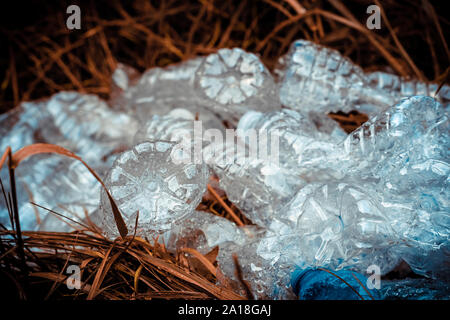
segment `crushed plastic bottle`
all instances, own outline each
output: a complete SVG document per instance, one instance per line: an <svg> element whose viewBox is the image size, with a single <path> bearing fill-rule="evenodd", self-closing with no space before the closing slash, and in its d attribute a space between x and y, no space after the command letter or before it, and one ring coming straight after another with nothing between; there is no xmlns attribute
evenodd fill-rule
<svg viewBox="0 0 450 320"><path fill-rule="evenodd" d="M144 73L138 82L125 93L126 97L116 104L122 110L124 105L130 107L126 110L137 117L137 119L145 119L156 114L161 115L165 114L172 109L183 108L199 114L201 119L203 113L214 112L231 123L237 122L242 114L249 109L266 111L275 109L280 107L274 81L270 73L255 55L246 52L240 49L223 49L204 58L198 58L165 68L154 68Z"/></svg>
<svg viewBox="0 0 450 320"><path fill-rule="evenodd" d="M155 115L150 118L145 124L140 127L134 138L134 143L137 144L137 143L149 140L162 140L178 142L184 141L185 143L193 142L197 133L199 139L203 139L204 130L213 129L217 129L221 132L225 132L225 129L220 120L212 115L209 119L202 120L198 120L198 125L201 126L196 134L194 125L195 115L186 109L174 109L164 116Z"/></svg>
<svg viewBox="0 0 450 320"><path fill-rule="evenodd" d="M0 150L6 150L6 146L10 146L13 151L21 148L27 145L40 142L44 142L41 132L44 127L49 127L54 128L53 124L49 115L45 108L45 102L24 102L24 103L4 114L0 115Z"/></svg>
<svg viewBox="0 0 450 320"><path fill-rule="evenodd" d="M223 274L232 282L230 284L237 293L245 294L235 274L236 267L233 261L233 253L237 256L244 280L248 282L256 299L294 299L295 295L289 287L290 274L292 271L287 268L287 264L283 263L278 263L278 260L289 256L283 255L282 247L272 247L268 250L260 248L265 246L264 239L280 236L276 232L272 232L255 226L248 226L243 229L246 238L244 243L234 242L229 242L221 244L217 258L218 266ZM263 250L266 254L262 253Z"/></svg>
<svg viewBox="0 0 450 320"><path fill-rule="evenodd" d="M244 231L236 226L236 224L224 218L207 212L196 211L184 219L175 222L172 228L161 236L163 237L167 248L174 251L178 249L187 248L193 248L203 254L210 252L214 247L223 245L229 242L231 242L243 245L246 239Z"/></svg>
<svg viewBox="0 0 450 320"><path fill-rule="evenodd" d="M46 217L50 214L47 209L51 209L75 203L83 204L87 207L97 207L100 199L100 185L95 178L82 163L72 159L59 157L52 155L35 155L21 163L15 172L16 178L19 215L21 225L23 230L37 230L44 221ZM0 201L0 222L6 226L10 225L6 206L2 198ZM9 189L9 184L5 183L9 180L6 170L2 171L1 179L7 192ZM45 210L30 203L33 202L46 209Z"/></svg>
<svg viewBox="0 0 450 320"><path fill-rule="evenodd" d="M136 218L139 211L139 220L136 229L139 235L154 236L171 228L175 222L193 213L199 203L206 188L206 182L209 176L209 171L204 163L198 164L190 163L186 164L180 163L176 164L177 151L174 147L177 143L166 141L158 141L154 142L144 142L137 145L118 156L106 177L105 183L121 212L130 233L135 232ZM111 237L119 236L109 200L104 190L102 190L101 197L102 224L106 234Z"/></svg>
<svg viewBox="0 0 450 320"><path fill-rule="evenodd" d="M110 109L106 102L93 95L87 95L76 92L63 91L46 100L37 103L25 102L6 114L0 117L0 132L2 136L0 143L1 150L5 150L9 144L14 152L27 145L35 143L48 143L60 145L74 152L95 169L103 170L111 165L117 150L130 147L134 136L138 128L138 122L127 114L116 112Z"/></svg>
<svg viewBox="0 0 450 320"><path fill-rule="evenodd" d="M268 226L276 212L289 202L291 198L304 182L296 175L289 171L266 160L255 157L247 157L237 154L229 161L222 162L215 160L214 169L220 180L220 185L222 189L226 191L229 199L244 212L247 217L255 223L261 226ZM233 149L232 145L229 149Z"/></svg>
<svg viewBox="0 0 450 320"><path fill-rule="evenodd" d="M249 110L269 111L279 107L278 97L275 83L269 71L255 55L238 48L231 49L222 49L217 52L206 57L196 72L195 85L200 94L217 112L225 113L232 118L239 116Z"/></svg>
<svg viewBox="0 0 450 320"><path fill-rule="evenodd" d="M398 244L400 241L390 226L388 218L377 198L370 189L358 187L342 180L326 183L311 183L300 190L286 208L285 215L278 218L291 222L294 226L292 231L297 235L295 245L301 253L296 264L306 266L325 267L333 269L340 269L346 267L351 267L362 272L366 270L369 265L377 264L384 274L393 269L398 263L398 259L389 255L389 247Z"/></svg>
<svg viewBox="0 0 450 320"><path fill-rule="evenodd" d="M391 98L390 105L406 97L417 96L421 95L434 97L438 101L446 108L447 108L450 102L450 86L446 85L443 85L436 96L435 95L439 85L435 83L427 83L417 80L408 80L389 73L381 72L366 73L367 78L366 79L369 87L377 93L380 98L382 94Z"/></svg>
<svg viewBox="0 0 450 320"><path fill-rule="evenodd" d="M51 115L54 125L58 130L48 130L44 127L42 135L45 141L62 146L76 153L89 163L97 163L99 158L107 157L114 153L117 149L130 147L132 144L132 140L138 128L138 124L136 120L126 114L116 112L110 109L106 103L94 95L86 95L75 92L61 92L53 96L46 105L47 112ZM112 165L110 160L108 166Z"/></svg>
<svg viewBox="0 0 450 320"><path fill-rule="evenodd" d="M145 121L153 115L163 115L172 110L178 108L191 109L190 112L202 114L203 107L197 97L194 87L194 80L195 72L201 63L202 58L198 58L164 68L152 68L145 72L138 81L125 92L127 101L124 105L123 111L127 112L141 121Z"/></svg>
<svg viewBox="0 0 450 320"><path fill-rule="evenodd" d="M343 144L345 151L345 158L353 161L343 161L343 169L364 187L371 186L396 233L400 235L406 245L395 248L400 256L419 274L434 277L449 277L448 268L444 267L441 260L448 250L449 246L450 213L448 179L450 171L450 155L448 146L450 142L450 124L447 110L431 97L412 97L402 101L385 112L375 117L351 134Z"/></svg>
<svg viewBox="0 0 450 320"><path fill-rule="evenodd" d="M184 139L190 140L194 138L193 133L194 129L193 122L195 118L193 114L187 110L183 109L175 109L165 116L155 115L143 125L141 127L134 137L134 144L150 140L163 140L176 142L180 142Z"/></svg>
<svg viewBox="0 0 450 320"><path fill-rule="evenodd" d="M366 286L367 278L361 274L347 270L331 271L326 271L323 269L309 269L297 269L293 272L291 282L294 291L298 296L300 300L380 300L380 297L376 289L368 289Z"/></svg>
<svg viewBox="0 0 450 320"><path fill-rule="evenodd" d="M302 114L293 110L283 109L283 110L264 113L252 111L245 114L239 122L237 134L243 141L249 134L247 133L252 130L256 131L258 138L262 139L264 134L268 136L267 140L268 153L275 153L271 156L276 156L280 166L298 172L301 167L318 166L321 164L313 161L319 158L322 163L325 155L330 154L335 151L337 143L341 142L347 135L335 123L335 127L327 133L319 131L314 121L307 115ZM274 146L274 151L270 148L275 137L279 144Z"/></svg>
<svg viewBox="0 0 450 320"><path fill-rule="evenodd" d="M263 226L268 228L268 232L251 245L244 247L235 246L234 252L245 252L240 256L242 265L254 265L253 270L243 267L245 277L263 293L272 297L286 291L286 271L297 265L304 267L328 267L334 269L351 267L363 273L369 265L376 264L383 273L388 273L403 258L417 274L443 279L448 279L448 268L444 261L449 249L448 232L450 225L448 203L448 152L449 136L447 111L431 97L413 97L403 101L381 114L376 116L353 133L343 142L323 155L322 161L341 177L333 182L319 177L300 187L290 201L279 209L270 212L270 219L266 216L268 211L264 206L261 212L252 212L250 216L257 221L265 217ZM246 193L234 192L225 175L223 188L232 194L234 203L240 204L255 200ZM233 183L235 187L241 178L235 174ZM251 191L259 196L262 192L255 188ZM244 208L257 207L257 201ZM311 165L312 177L317 168ZM231 277L230 271L225 268L225 274ZM226 256L219 256L225 262ZM263 191L269 190L266 185Z"/></svg>
<svg viewBox="0 0 450 320"><path fill-rule="evenodd" d="M305 112L312 111L323 113L341 111L346 112L357 110L372 115L384 110L402 98L415 95L434 95L438 87L438 84L428 84L418 81L409 81L387 73L380 72L365 74L361 68L335 50L327 48L306 40L297 40L292 44L288 53L279 63L278 70L281 102L286 107ZM450 101L450 86L444 86L437 97L446 106Z"/></svg>
<svg viewBox="0 0 450 320"><path fill-rule="evenodd" d="M102 177L112 163L117 151L132 144L133 131L137 130L137 122L127 115L110 110L104 101L93 95L85 95L75 92L60 92L49 99L38 102L25 102L6 114L0 117L0 130L1 134L0 145L2 152L10 145L14 152L27 145L35 143L48 143L60 145L74 152L84 160ZM96 180L80 162L55 156L37 155L21 163L16 172L20 218L23 230L36 230L47 215L47 211L30 204L30 200L48 209L74 202L97 205L99 200L99 185ZM6 225L10 223L5 202L0 200L0 221ZM9 187L6 182L9 178L6 170L2 170L1 177L5 187Z"/></svg>
<svg viewBox="0 0 450 320"><path fill-rule="evenodd" d="M351 268L356 272L365 273L368 266L376 264L384 274L390 271L398 264L399 257L389 252L389 248L398 244L387 219L380 210L367 191L342 183L316 183L308 184L299 191L292 201L275 216L268 227L251 241L247 240L245 245L231 244L222 247L217 259L224 274L233 279L233 271L230 258L232 253L238 254L245 280L251 283L258 298L285 299L291 297L293 293L289 286L292 270L297 267L305 269L322 267L337 270L344 268Z"/></svg>
<svg viewBox="0 0 450 320"><path fill-rule="evenodd" d="M238 125L237 138L244 147L235 152L235 144L225 146L225 151L216 158L213 167L220 179L220 185L227 193L230 200L242 210L253 222L266 227L271 223L272 219L279 214L299 189L310 181L334 178L333 171L329 170L331 166L324 158L331 154L336 154L341 134L336 134L338 129L333 129L334 135L318 131L313 121L307 116L293 110L283 109L283 110L264 113L250 111L243 116ZM249 141L252 129L258 142ZM261 153L264 145L267 151ZM227 158L228 153L232 156Z"/></svg>
<svg viewBox="0 0 450 320"><path fill-rule="evenodd" d="M324 116L324 115L316 112L310 111L308 114L308 118L312 121L319 132L328 136L331 140L336 141L343 141L347 137L347 133L341 128L339 124L328 116Z"/></svg>
<svg viewBox="0 0 450 320"><path fill-rule="evenodd" d="M129 108L129 104L131 100L131 92L130 88L134 87L141 76L138 71L130 66L120 63L118 63L111 77L110 97L108 101L109 106L114 110L120 112L126 112Z"/></svg>
<svg viewBox="0 0 450 320"><path fill-rule="evenodd" d="M118 63L113 73L111 78L113 85L112 91L113 91L112 96L116 95L113 90L120 90L122 92L126 92L129 88L135 84L139 76L139 72L135 69L130 66L120 63Z"/></svg>
<svg viewBox="0 0 450 320"><path fill-rule="evenodd" d="M406 151L410 152L418 161L431 158L442 161L448 160L449 152L447 147L449 123L448 112L442 105L432 98L423 96L417 96L404 99L387 110L375 116L349 135L342 145L349 157L357 158L361 165L352 169L359 172L364 167L371 167L377 170L388 161L401 161L398 155ZM400 162L400 164L410 166L411 162ZM437 175L446 173L435 169ZM423 155L417 154L420 149ZM377 166L380 161L381 165Z"/></svg>

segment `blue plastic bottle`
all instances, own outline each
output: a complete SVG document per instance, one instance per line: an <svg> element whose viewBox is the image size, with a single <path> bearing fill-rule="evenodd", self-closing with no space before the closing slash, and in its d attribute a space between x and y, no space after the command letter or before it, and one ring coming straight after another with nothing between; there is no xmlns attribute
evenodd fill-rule
<svg viewBox="0 0 450 320"><path fill-rule="evenodd" d="M376 289L369 290L366 284L367 278L358 273L347 270L331 271L328 272L323 269L318 269L309 268L305 269L296 269L293 273L291 279L291 284L294 291L298 296L300 300L379 300L380 296Z"/></svg>

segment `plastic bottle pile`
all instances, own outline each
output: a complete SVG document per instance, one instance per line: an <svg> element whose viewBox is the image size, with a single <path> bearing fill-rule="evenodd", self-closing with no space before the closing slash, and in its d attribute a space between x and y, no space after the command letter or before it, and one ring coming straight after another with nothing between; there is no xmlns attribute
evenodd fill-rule
<svg viewBox="0 0 450 320"><path fill-rule="evenodd" d="M113 76L114 90L111 100L106 103L95 96L63 91L44 101L24 103L0 118L0 151L10 145L14 151L29 144L43 142L61 145L79 155L103 178L118 206L130 231L149 237L159 235L171 251L188 246L205 254L219 245L218 265L237 292L241 290L231 255L238 255L244 278L249 282L257 298L339 298L338 290L343 298L449 298L450 166L449 118L450 88L444 85L435 98L436 84L427 84L382 72L366 73L336 51L302 40L293 43L272 76L256 55L237 49L223 49L214 54L162 69L154 68L137 77L134 69L120 64ZM88 216L102 227L107 236L116 237L118 233L106 194L84 167L73 161L52 156L36 156L21 164L17 171L20 219L24 230L70 231L74 229L59 218L31 205L29 200L81 222ZM202 198L209 176L214 173L220 178L220 187L255 225L240 227L223 218L195 210ZM382 282L380 290L348 290L321 269L334 270L350 282L365 285L368 267L376 265L385 275L403 260L422 278ZM348 136L326 113L356 110L367 114L370 120ZM268 149L277 155L276 160L252 152L246 135L250 130L278 141ZM224 124L238 129L232 140L222 144L210 138L227 135ZM9 224L5 204L0 200L0 223ZM195 137L197 121L212 134ZM4 169L1 173L2 181L9 181Z"/></svg>

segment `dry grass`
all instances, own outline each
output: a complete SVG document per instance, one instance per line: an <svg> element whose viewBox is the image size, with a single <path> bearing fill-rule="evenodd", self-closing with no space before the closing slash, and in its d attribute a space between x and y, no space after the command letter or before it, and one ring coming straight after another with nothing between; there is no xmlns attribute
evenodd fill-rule
<svg viewBox="0 0 450 320"><path fill-rule="evenodd" d="M337 49L367 70L389 69L403 76L413 76L426 80L441 82L450 61L450 56L446 39L449 23L440 13L444 13L444 4L438 1L426 0L419 1L385 0L378 3L383 9L381 30L369 30L364 26L367 18L366 8L374 1L360 0L345 1L337 0L322 1L316 0L303 1L295 0L224 1L204 0L193 1L169 0L152 2L135 0L124 2L103 0L99 1L85 1L82 5L82 29L70 31L65 26L67 1L52 3L31 0L28 16L19 2L17 9L4 10L4 26L0 28L2 47L0 54L0 65L5 69L0 72L0 112L15 106L21 101L43 98L61 90L73 89L84 92L94 93L106 98L110 90L110 76L118 61L131 65L141 71L156 66L163 66L213 52L222 47L239 47L258 54L269 68L273 68L278 57L285 53L293 40L300 38L308 39Z"/></svg>
<svg viewBox="0 0 450 320"><path fill-rule="evenodd" d="M49 4L30 0L32 18L26 15L19 4L15 11L3 10L8 16L0 30L0 112L6 111L24 101L42 98L64 89L97 94L107 99L110 92L110 76L118 61L130 65L141 71L156 66L163 66L213 52L222 47L239 47L258 54L266 65L272 69L278 57L285 53L293 40L300 38L308 39L337 49L368 71L389 70L405 77L416 77L427 81L444 82L450 61L447 39L449 23L443 15L445 2L428 0L414 1L388 0L375 2L382 7L382 30L371 31L365 28L366 8L374 1L364 0L307 0L258 0L227 1L203 0L194 1L166 0L154 2L136 0L124 2L103 0L82 2L82 30L68 31L65 24L67 1ZM0 271L1 291L11 297L15 291L20 298L35 299L131 299L177 298L196 299L237 299L250 296L248 285L242 282L242 297L225 287L215 286L216 278L226 283L216 265L217 249L204 256L190 249L174 254L152 240L137 238L132 235L113 241L104 238L92 224L72 233L20 232L20 225L15 224L14 230L0 230ZM198 209L225 217L239 224L252 224L228 199L223 192L211 186ZM367 120L366 115L335 113L331 115L348 133ZM65 270L69 264L80 264L83 273L81 290L68 290L65 284L67 277ZM17 212L14 208L14 194L6 195L14 225ZM5 155L0 162L8 161Z"/></svg>
<svg viewBox="0 0 450 320"><path fill-rule="evenodd" d="M209 261L206 257L206 262L192 253L174 255L167 252L163 245L140 238L131 236L113 241L108 240L92 230L82 230L70 233L34 232L23 232L27 265L29 272L25 275L18 273L17 267L16 246L14 238L8 237L12 232L0 231L2 238L2 259L5 266L1 268L4 279L1 283L8 284L8 277L15 279L16 288L8 293L18 292L21 297L32 299L52 298L90 299L149 299L158 298L171 299L175 298L192 299L243 299L230 289L218 287L214 283L216 276L209 267L213 265L215 257L213 253ZM69 290L66 285L69 276L66 272L68 265L76 265L81 267L81 288L77 290Z"/></svg>

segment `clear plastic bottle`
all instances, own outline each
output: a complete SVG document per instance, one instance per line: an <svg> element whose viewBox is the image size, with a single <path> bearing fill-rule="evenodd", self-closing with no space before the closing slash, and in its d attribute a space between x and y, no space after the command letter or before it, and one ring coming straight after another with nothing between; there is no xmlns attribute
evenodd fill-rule
<svg viewBox="0 0 450 320"><path fill-rule="evenodd" d="M112 74L111 79L111 84L110 97L108 101L108 104L113 110L121 112L129 112L130 106L129 106L131 98L131 92L130 88L136 85L141 75L137 70L130 66L120 63L118 63L116 68Z"/></svg>
<svg viewBox="0 0 450 320"><path fill-rule="evenodd" d="M224 163L215 162L214 166L214 170L219 177L221 188L226 191L228 197L235 205L239 207L248 218L253 222L261 226L265 226L269 225L273 218L281 208L288 203L297 190L305 183L302 179L290 171L273 164L266 160L253 157L247 157L240 155L236 155L233 159Z"/></svg>
<svg viewBox="0 0 450 320"><path fill-rule="evenodd" d="M258 139L261 139L267 136L267 143L268 153L274 153L281 167L289 169L300 173L301 169L314 166L318 167L323 161L326 155L336 152L336 145L347 135L339 128L337 123L330 119L331 123L334 127L328 128L328 132L321 132L317 127L313 119L317 121L314 114L307 115L293 110L285 109L264 113L252 111L245 114L239 122L237 134L243 141L249 134L247 133L252 130L256 131ZM272 143L272 139L278 140L278 145L274 145L274 150L271 149Z"/></svg>
<svg viewBox="0 0 450 320"><path fill-rule="evenodd" d="M115 153L117 149L126 148L132 146L132 140L138 128L138 122L132 117L126 114L114 111L109 108L106 102L93 95L87 95L74 92L61 92L52 96L45 106L52 119L55 128L50 128L44 127L42 134L45 141L65 147L82 157L88 163L98 163L100 158L101 159Z"/></svg>
<svg viewBox="0 0 450 320"><path fill-rule="evenodd" d="M242 287L235 274L236 267L233 261L233 255L237 255L242 272L243 279L248 282L256 299L293 299L295 297L292 291L289 287L290 274L294 264L285 262L291 258L287 246L287 242L275 241L271 241L272 238L280 238L280 232L274 232L254 226L247 226L240 228L245 235L245 240L243 243L238 241L228 242L221 244L217 258L218 266L223 274L231 281L231 286L238 292L242 291Z"/></svg>
<svg viewBox="0 0 450 320"><path fill-rule="evenodd" d="M197 58L163 68L152 68L143 73L140 79L124 93L128 102L126 103L127 107L123 108L143 123L154 115L165 115L173 109L181 108L188 109L195 114L197 111L200 115L204 112L204 108L194 89L194 81L195 73L204 58Z"/></svg>
<svg viewBox="0 0 450 320"><path fill-rule="evenodd" d="M195 115L186 109L174 109L167 114L162 116L156 115L152 116L145 124L141 125L134 138L134 144L148 140L164 140L178 142L185 140L188 140L185 142L193 141L195 137L193 136L197 134L199 139L203 139L204 131L210 129L217 129L224 133L225 129L220 120L211 114L209 120L208 118L198 119L198 125L202 127L198 129L198 133L195 132L194 121L196 122Z"/></svg>
<svg viewBox="0 0 450 320"><path fill-rule="evenodd" d="M0 149L2 154L5 151L7 146L10 146L13 152L27 145L40 142L44 142L41 131L44 127L53 128L54 127L51 117L46 108L45 102L23 102L18 106L6 113L0 115Z"/></svg>
<svg viewBox="0 0 450 320"><path fill-rule="evenodd" d="M193 122L195 119L193 114L184 109L175 109L165 116L161 116L155 115L151 118L143 125L139 129L134 138L134 144L150 140L164 140L168 141L179 142L185 139L193 139L194 129Z"/></svg>
<svg viewBox="0 0 450 320"><path fill-rule="evenodd" d="M119 155L107 175L105 183L121 212L130 233L134 232L138 211L139 217L137 229L138 234L150 237L164 232L171 228L175 222L193 213L199 203L206 188L206 184L210 172L204 163L196 164L192 162L186 163L177 163L173 160L178 156L175 147L176 143L167 141L142 142ZM106 234L111 237L119 236L107 194L102 188L101 197L101 209L104 229Z"/></svg>
<svg viewBox="0 0 450 320"><path fill-rule="evenodd" d="M240 116L250 109L251 110L268 111L278 109L280 106L277 89L273 77L257 56L238 48L231 49L220 49L217 53L207 56L202 63L196 73L195 84L197 90L200 96L208 102L209 107L221 114L226 114L229 118L238 120Z"/></svg>
<svg viewBox="0 0 450 320"><path fill-rule="evenodd" d="M415 95L434 95L438 87L438 84L428 84L414 80L406 80L391 74L380 72L365 74L361 68L335 50L327 48L306 40L296 40L291 46L288 54L281 59L278 68L281 101L284 106L301 111L332 112L341 111L346 112L357 110L367 114L372 115L384 110L402 98ZM450 86L444 86L437 97L446 106L450 100Z"/></svg>
<svg viewBox="0 0 450 320"><path fill-rule="evenodd" d="M17 189L19 214L21 225L23 230L37 230L50 213L45 209L52 209L61 206L67 206L73 203L83 204L87 207L97 207L100 200L100 185L96 179L83 164L76 160L58 156L42 154L43 155L36 155L20 163L15 172ZM0 222L9 225L9 217L2 197L0 201ZM2 180L5 188L9 188L7 173L2 169ZM31 202L35 203L41 207L34 206Z"/></svg>
<svg viewBox="0 0 450 320"><path fill-rule="evenodd" d="M278 217L284 221L289 221L293 226L289 232L296 235L294 242L289 239L291 255L295 258L298 249L297 265L320 267L324 266L335 269L350 267L363 272L372 264L376 264L384 274L389 272L398 264L399 256L390 252L390 248L400 244L401 240L391 226L388 216L389 212L381 205L381 197L374 191L374 187L370 185L363 186L341 179L336 181L318 182L310 183L301 189Z"/></svg>
<svg viewBox="0 0 450 320"><path fill-rule="evenodd" d="M222 49L211 55L190 60L164 68L153 68L145 72L137 82L129 87L122 95L114 99L114 105L143 121L154 115L163 115L173 109L182 108L198 114L200 119L212 117L207 114L212 112L232 124L236 124L241 115L249 109L266 111L275 109L280 107L276 86L270 73L256 56L239 49ZM124 75L119 69L118 75ZM123 84L128 81L118 81Z"/></svg>
<svg viewBox="0 0 450 320"><path fill-rule="evenodd" d="M225 146L225 151L219 154L219 160L214 163L213 167L220 179L221 187L226 191L229 198L235 204L254 222L262 226L268 226L274 217L278 216L283 211L283 207L291 200L299 189L310 181L319 180L325 180L333 178L333 164L338 162L338 157L332 162L329 156L338 154L337 143L339 139L329 134L318 131L313 121L307 116L293 110L283 109L283 110L264 113L250 111L243 116L238 124L237 137L237 142L244 146L241 151L233 144ZM249 141L255 136L257 141Z"/></svg>
<svg viewBox="0 0 450 320"><path fill-rule="evenodd" d="M343 143L343 147L346 153L361 160L366 160L363 164L367 164L371 161L379 162L390 158L396 154L403 151L416 144L425 152L424 157L438 157L444 160L450 154L446 146L448 142L448 130L449 126L448 111L441 104L431 97L421 96L415 96L402 100L385 111L373 117L359 128L350 134Z"/></svg>
<svg viewBox="0 0 450 320"><path fill-rule="evenodd" d="M281 197L275 195L258 170L251 171L257 166L227 166L219 176L230 198L258 223L268 230L257 241L242 247L236 246L233 251L245 253L240 255L246 276L261 293L277 294L272 290L284 292L282 271L297 265L304 267L323 266L334 268L351 267L363 272L372 264L379 266L382 273L388 273L402 258L419 274L444 279L449 276L442 261L449 244L448 239L449 222L448 215L448 147L449 136L447 111L431 97L413 97L403 101L377 116L350 135L347 139L322 158L325 164L341 175L333 180L321 179L318 175L310 174L311 179L298 185L285 199L291 199L278 206ZM284 118L264 118L257 114L244 119L248 127L256 127L261 118L269 121L263 123L270 127L273 123L280 127L285 124ZM282 175L278 171L275 178L283 181L288 174ZM320 166L311 165L308 169L314 173ZM292 178L301 169L289 171ZM254 186L251 190L244 192L247 184ZM244 176L239 169L251 173ZM226 260L226 256L219 256L221 260Z"/></svg>
<svg viewBox="0 0 450 320"><path fill-rule="evenodd" d="M448 146L450 142L450 123L447 109L431 97L415 96L404 100L369 121L349 135L342 145L344 150L341 169L364 188L371 189L378 196L381 206L386 213L389 223L402 240L403 245L395 247L395 254L405 260L416 273L430 277L450 278L448 268L442 267L442 259L449 247L450 213L448 179L450 171L450 154Z"/></svg>
<svg viewBox="0 0 450 320"><path fill-rule="evenodd" d="M245 243L245 233L234 223L224 218L207 212L195 211L187 217L174 223L172 228L161 236L164 240L168 249L173 251L184 248L191 248L195 249L201 253L206 254L212 250L215 246L223 247L229 242L237 243L241 245Z"/></svg>

